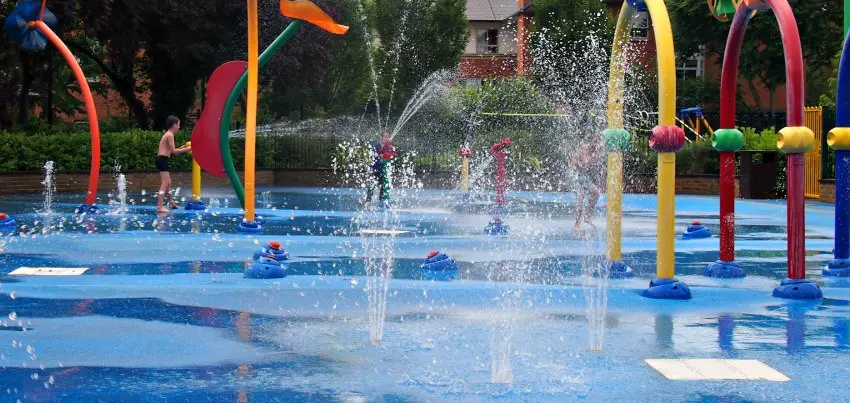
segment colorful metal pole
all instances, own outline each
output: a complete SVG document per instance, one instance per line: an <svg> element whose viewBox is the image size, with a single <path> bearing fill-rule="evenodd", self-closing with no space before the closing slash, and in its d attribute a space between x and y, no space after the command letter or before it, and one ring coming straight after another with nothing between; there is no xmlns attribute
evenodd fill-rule
<svg viewBox="0 0 850 403"><path fill-rule="evenodd" d="M198 163L193 159L192 180L192 201L201 201L201 169Z"/></svg>
<svg viewBox="0 0 850 403"><path fill-rule="evenodd" d="M496 181L495 185L497 194L496 197L496 206L504 206L505 202L506 176L506 157L504 153L499 153L496 155L497 161Z"/></svg>
<svg viewBox="0 0 850 403"><path fill-rule="evenodd" d="M229 135L231 122L234 108L240 96L247 86L248 78L247 70L239 79L231 91L226 103L222 117L219 130L221 149L221 155L225 171L230 180L232 186L243 207L245 207L245 190L236 170L229 145ZM275 53L294 35L304 22L301 20L294 20L263 52L259 57L259 67L261 68L267 64Z"/></svg>
<svg viewBox="0 0 850 403"><path fill-rule="evenodd" d="M720 166L720 186L719 190L720 208L720 248L719 259L705 268L704 275L709 277L732 278L744 277L746 273L734 259L735 227L735 199L736 153L743 145L743 135L736 127L736 103L737 69L739 61L740 51L748 22L753 13L736 13L733 18L727 40L722 67L721 79L720 128L713 134L712 145L719 152Z"/></svg>
<svg viewBox="0 0 850 403"><path fill-rule="evenodd" d="M607 155L606 202L606 236L607 242L605 266L611 278L627 278L633 276L633 270L622 261L622 167L623 153L629 150L631 143L630 133L624 129L624 120L623 107L624 103L625 55L625 48L630 36L630 25L634 10L628 3L624 3L618 17L612 49L608 87L608 127L602 134L604 144Z"/></svg>
<svg viewBox="0 0 850 403"><path fill-rule="evenodd" d="M850 176L850 133L850 46L845 38L838 74L836 109L836 127L830 130L827 139L827 144L835 150L835 189L836 199L835 203L834 248L834 257L823 270L822 275L830 276L850 277Z"/></svg>
<svg viewBox="0 0 850 403"><path fill-rule="evenodd" d="M720 151L720 227L720 260L724 262L733 262L735 255L735 174L736 156L734 152L724 151Z"/></svg>
<svg viewBox="0 0 850 403"><path fill-rule="evenodd" d="M814 299L822 297L822 292L816 284L805 280L804 153L814 146L814 133L803 125L804 97L804 68L798 28L791 8L787 0L764 0L773 11L779 25L785 56L787 89L786 94L787 114L786 127L781 130L777 137L777 147L787 154L787 228L788 276L772 294L777 297L800 299ZM734 107L738 61L746 27L754 9L745 2L740 4L734 17L727 43L721 81L721 128L732 130L735 124ZM719 137L716 132L715 144Z"/></svg>
<svg viewBox="0 0 850 403"><path fill-rule="evenodd" d="M390 178L391 160L385 160L380 165L380 197L381 205L386 208L389 206L390 194L390 185L391 181Z"/></svg>
<svg viewBox="0 0 850 403"><path fill-rule="evenodd" d="M505 214L505 209L506 173L507 175L506 164L506 148L511 145L511 138L506 138L502 141L495 144L490 148L490 152L496 160L497 165L495 182L496 194L496 205L493 210L494 218L485 228L484 233L490 235L508 235L509 227L501 220L501 216Z"/></svg>
<svg viewBox="0 0 850 403"><path fill-rule="evenodd" d="M652 129L649 146L658 153L658 196L657 259L657 278L651 281L648 289L644 290L643 295L650 298L673 299L691 299L691 293L686 284L674 278L675 272L675 152L684 147L685 137L684 130L676 125L675 116L676 84L676 66L672 32L666 7L663 0L646 0L645 4L653 22L657 51L659 105L658 126Z"/></svg>
<svg viewBox="0 0 850 403"><path fill-rule="evenodd" d="M470 163L471 149L467 147L462 147L459 152L462 159L461 164L461 194L463 198L468 198L469 194L469 169Z"/></svg>
<svg viewBox="0 0 850 403"><path fill-rule="evenodd" d="M185 210L205 210L206 208L205 204L201 200L201 167L195 159L193 154L192 161L192 193L191 200L184 206ZM187 142L186 146L191 146L191 142Z"/></svg>
<svg viewBox="0 0 850 403"><path fill-rule="evenodd" d="M657 278L662 279L673 279L675 274L674 265L674 259L675 215L667 213L675 210L675 152L659 152L657 166L657 193L658 205L657 242Z"/></svg>
<svg viewBox="0 0 850 403"><path fill-rule="evenodd" d="M506 177L507 170L506 169L506 149L511 143L511 139L507 138L502 141L493 145L490 150L491 153L496 160L496 176L495 180L496 196L496 207L497 211L501 211L505 203Z"/></svg>
<svg viewBox="0 0 850 403"><path fill-rule="evenodd" d="M850 176L850 151L846 150L836 150L836 202L835 209L836 213L835 220L835 250L834 255L835 259L846 259L850 258Z"/></svg>
<svg viewBox="0 0 850 403"><path fill-rule="evenodd" d="M35 21L31 23L47 37L54 46L59 50L71 69L80 87L84 102L89 123L89 127L92 145L90 172L85 205L78 207L77 211L93 213L97 209L95 205L100 165L100 142L99 127L96 109L88 81L85 76L75 57L61 39L51 30L49 26L42 21Z"/></svg>
<svg viewBox="0 0 850 403"><path fill-rule="evenodd" d="M844 31L845 39L847 36L849 32L850 34L850 0L844 0Z"/></svg>
<svg viewBox="0 0 850 403"><path fill-rule="evenodd" d="M247 100L246 113L245 142L245 156L244 160L245 180L244 218L237 229L243 232L262 232L262 226L256 221L255 208L255 159L256 137L256 122L259 62L258 64L258 19L257 0L247 0L248 40ZM221 143L225 146L229 143Z"/></svg>

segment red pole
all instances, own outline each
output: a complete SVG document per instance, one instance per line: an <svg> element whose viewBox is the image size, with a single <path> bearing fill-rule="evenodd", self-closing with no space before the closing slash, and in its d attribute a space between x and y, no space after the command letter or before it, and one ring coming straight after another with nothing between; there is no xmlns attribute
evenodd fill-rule
<svg viewBox="0 0 850 403"><path fill-rule="evenodd" d="M787 237L788 261L788 279L805 279L805 215L804 184L804 167L805 155L801 153L788 153L787 158Z"/></svg>
<svg viewBox="0 0 850 403"><path fill-rule="evenodd" d="M60 52L63 56L71 69L80 87L84 100L89 122L92 144L92 148L90 172L86 202L87 205L95 205L97 189L100 164L100 141L98 119L92 95L87 80L76 59L67 47L57 35L42 21L35 21L34 24L51 42Z"/></svg>
<svg viewBox="0 0 850 403"><path fill-rule="evenodd" d="M496 206L503 206L505 202L506 176L506 148L512 144L510 138L506 138L502 141L495 144L491 147L490 151L496 160L497 164L495 188L497 193L496 200Z"/></svg>
<svg viewBox="0 0 850 403"><path fill-rule="evenodd" d="M495 185L497 194L496 197L496 206L503 206L505 202L506 176L506 156L504 152L500 151L495 154L497 161L496 181Z"/></svg>
<svg viewBox="0 0 850 403"><path fill-rule="evenodd" d="M785 58L787 87L786 92L787 116L786 125L790 127L803 126L804 102L805 98L803 58L797 24L790 6L786 0L766 0L772 9L779 24ZM788 153L787 158L786 170L787 174L787 238L788 260L788 279L805 279L805 210L804 187L804 153Z"/></svg>
<svg viewBox="0 0 850 403"><path fill-rule="evenodd" d="M720 205L720 260L726 262L730 262L734 261L735 214L735 168L736 158L734 152L720 152L720 185L719 189Z"/></svg>

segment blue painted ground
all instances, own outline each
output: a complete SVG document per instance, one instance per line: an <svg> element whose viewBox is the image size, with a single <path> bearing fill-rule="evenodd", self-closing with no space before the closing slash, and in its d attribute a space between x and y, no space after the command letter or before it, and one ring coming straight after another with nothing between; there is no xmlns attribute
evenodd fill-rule
<svg viewBox="0 0 850 403"><path fill-rule="evenodd" d="M604 255L602 205L595 230L576 234L571 220L574 198L564 194L510 193L508 237L486 237L481 232L489 220L487 195L465 206L456 205L452 193L413 190L398 198L395 212L356 214L358 190L274 188L262 213L269 223L265 235L249 237L235 233L239 209L219 206L204 214L179 212L159 218L147 196L136 194L128 212L77 218L70 213L82 196L56 199L51 216L41 215L41 197L3 198L0 209L25 225L22 234L0 240L0 401L230 400L403 401L521 399L525 400L754 401L850 401L846 382L850 375L850 282L824 281L819 274L832 249L832 206L813 203L807 206L808 276L822 284L825 298L818 302L788 302L769 295L785 274L785 215L783 202L738 201L738 257L750 276L741 280L710 280L697 275L716 257L718 238L676 241L677 276L691 285L695 299L685 302L646 300L637 294L655 274L655 198L651 195L627 195L624 200L624 260L636 270L638 279L609 282L603 352L590 352L588 314L596 282L582 274ZM649 358L734 358L762 360L792 379L784 383L741 381L669 381L642 362ZM377 257L376 238L360 233L389 228L402 232L390 243L384 235L377 242L391 246L395 256L383 342L373 346L369 339L366 261ZM285 279L269 281L243 280L244 263L256 248L272 239L280 240L292 256ZM717 234L717 198L678 196L677 225L681 229L696 218ZM459 280L447 283L426 282L418 273L422 259L433 249L445 251L461 265ZM76 277L12 277L4 275L21 266L90 266L88 274ZM212 190L209 195L224 205L225 190Z"/></svg>

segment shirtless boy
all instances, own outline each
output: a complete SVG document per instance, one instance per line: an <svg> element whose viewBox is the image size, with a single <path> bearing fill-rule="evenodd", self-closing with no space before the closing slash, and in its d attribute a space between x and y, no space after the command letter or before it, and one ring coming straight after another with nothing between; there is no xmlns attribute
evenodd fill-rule
<svg viewBox="0 0 850 403"><path fill-rule="evenodd" d="M169 160L172 154L179 154L190 151L191 147L185 146L175 147L174 135L180 128L180 120L174 116L169 116L166 120L166 130L159 143L158 153L155 159L155 164L160 173L161 183L158 194L157 211L168 214L169 210L163 206L165 195L168 194L168 206L173 209L179 207L174 203L170 188L171 182L169 170Z"/></svg>

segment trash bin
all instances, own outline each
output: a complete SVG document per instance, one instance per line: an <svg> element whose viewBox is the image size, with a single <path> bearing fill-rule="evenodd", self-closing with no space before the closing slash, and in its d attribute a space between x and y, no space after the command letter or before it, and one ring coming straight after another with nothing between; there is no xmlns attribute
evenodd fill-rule
<svg viewBox="0 0 850 403"><path fill-rule="evenodd" d="M745 151L739 151L740 159L740 194L742 198L749 199L767 199L778 197L775 187L778 173L778 165L779 151L773 150L749 150Z"/></svg>

